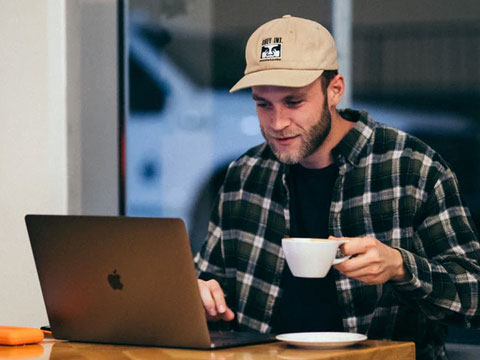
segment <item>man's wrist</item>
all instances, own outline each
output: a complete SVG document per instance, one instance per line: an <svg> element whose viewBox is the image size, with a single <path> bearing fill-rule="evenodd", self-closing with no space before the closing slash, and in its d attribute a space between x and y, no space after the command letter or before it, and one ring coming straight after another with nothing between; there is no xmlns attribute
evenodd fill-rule
<svg viewBox="0 0 480 360"><path fill-rule="evenodd" d="M396 249L394 249L396 253L396 258L398 260L394 263L396 263L396 269L397 269L393 276L391 278L392 281L397 282L406 282L410 280L411 280L412 276L411 274L406 268L403 261L403 258L400 251Z"/></svg>

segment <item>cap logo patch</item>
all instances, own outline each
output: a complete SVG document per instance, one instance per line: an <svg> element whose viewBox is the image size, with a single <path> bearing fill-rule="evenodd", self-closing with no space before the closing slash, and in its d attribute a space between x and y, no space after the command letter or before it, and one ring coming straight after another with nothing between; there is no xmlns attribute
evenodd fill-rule
<svg viewBox="0 0 480 360"><path fill-rule="evenodd" d="M282 54L282 37L275 37L273 38L267 38L262 41L260 61L281 60Z"/></svg>

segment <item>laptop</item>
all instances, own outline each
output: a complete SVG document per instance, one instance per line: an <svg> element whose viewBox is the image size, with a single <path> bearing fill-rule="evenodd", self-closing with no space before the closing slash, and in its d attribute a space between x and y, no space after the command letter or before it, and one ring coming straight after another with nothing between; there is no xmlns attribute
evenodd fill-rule
<svg viewBox="0 0 480 360"><path fill-rule="evenodd" d="M58 215L27 215L25 219L51 329L55 338L73 341L209 349L274 341L274 335L251 332L209 332L203 306L200 297L190 244L184 223L181 219Z"/></svg>

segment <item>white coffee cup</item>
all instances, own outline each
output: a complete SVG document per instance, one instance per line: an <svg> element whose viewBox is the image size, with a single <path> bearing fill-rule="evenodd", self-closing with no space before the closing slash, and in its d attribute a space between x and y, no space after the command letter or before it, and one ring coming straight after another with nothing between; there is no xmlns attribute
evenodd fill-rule
<svg viewBox="0 0 480 360"><path fill-rule="evenodd" d="M348 240L312 238L282 238L282 247L287 262L293 275L297 277L312 278L321 278L326 276L331 266L338 264L350 258L350 256L346 256L341 258L336 258L337 250L341 244L348 242Z"/></svg>

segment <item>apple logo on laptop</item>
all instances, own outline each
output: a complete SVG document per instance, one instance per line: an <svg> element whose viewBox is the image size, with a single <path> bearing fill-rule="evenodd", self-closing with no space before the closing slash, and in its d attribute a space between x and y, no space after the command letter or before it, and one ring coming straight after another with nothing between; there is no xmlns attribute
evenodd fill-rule
<svg viewBox="0 0 480 360"><path fill-rule="evenodd" d="M108 275L108 281L113 290L122 290L124 285L123 284L120 279L120 275L118 274L116 268L113 273Z"/></svg>

